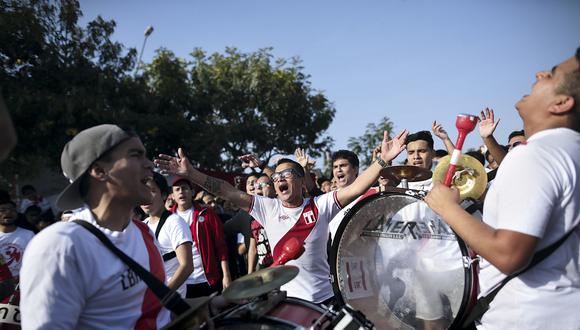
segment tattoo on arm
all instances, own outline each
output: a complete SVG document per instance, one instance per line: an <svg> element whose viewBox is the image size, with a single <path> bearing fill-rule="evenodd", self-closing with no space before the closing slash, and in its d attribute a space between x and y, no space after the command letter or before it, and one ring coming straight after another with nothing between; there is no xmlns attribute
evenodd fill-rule
<svg viewBox="0 0 580 330"><path fill-rule="evenodd" d="M207 176L207 178L203 186L209 192L217 196L221 193L222 180L214 178L210 176Z"/></svg>

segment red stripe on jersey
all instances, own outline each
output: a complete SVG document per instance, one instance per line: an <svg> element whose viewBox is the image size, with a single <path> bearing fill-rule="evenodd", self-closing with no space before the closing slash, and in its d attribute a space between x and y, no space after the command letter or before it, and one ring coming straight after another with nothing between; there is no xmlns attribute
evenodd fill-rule
<svg viewBox="0 0 580 330"><path fill-rule="evenodd" d="M297 238L302 245L310 234L315 226L318 219L318 210L314 201L314 198L310 198L308 202L303 209L302 213L300 217L296 223L279 241L274 248L272 255L275 261L280 257L283 251L283 247L290 238Z"/></svg>
<svg viewBox="0 0 580 330"><path fill-rule="evenodd" d="M147 225L138 221L133 221L142 234L145 243L149 258L149 271L163 283L165 280L165 272L161 256L154 242L154 240ZM148 287L145 293L141 310L142 312L140 318L136 321L135 329L157 329L157 317L161 309L161 304L159 300L152 291Z"/></svg>

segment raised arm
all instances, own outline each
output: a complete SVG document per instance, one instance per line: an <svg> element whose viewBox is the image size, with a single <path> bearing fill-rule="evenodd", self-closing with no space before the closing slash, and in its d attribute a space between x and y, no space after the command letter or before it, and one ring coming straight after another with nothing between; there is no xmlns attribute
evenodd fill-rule
<svg viewBox="0 0 580 330"><path fill-rule="evenodd" d="M444 129L441 123L437 123L435 120L432 125L432 130L435 136L437 136L444 144L446 149L449 154L452 154L455 149L455 147L453 143L449 137L447 132Z"/></svg>
<svg viewBox="0 0 580 330"><path fill-rule="evenodd" d="M186 177L194 183L200 186L209 192L232 202L245 211L249 211L252 200L251 196L237 189L227 182L223 180L209 176L199 171L193 167L181 148L179 148L177 157L164 154L160 154L158 159L154 161L157 167L171 174Z"/></svg>
<svg viewBox="0 0 580 330"><path fill-rule="evenodd" d="M408 132L407 130L403 130L389 142L386 130L384 133L384 137L381 146L381 152L379 157L363 172L357 178L352 184L342 189L337 192L337 198L339 202L343 206L348 204L366 192L378 178L382 168L386 167L388 163L398 156L406 147L405 142Z"/></svg>
<svg viewBox="0 0 580 330"><path fill-rule="evenodd" d="M506 155L505 151L495 138L493 134L500 120L495 121L494 114L494 110L490 108L486 108L481 111L479 125L479 131L484 143L492 156L497 163L499 165L503 159Z"/></svg>

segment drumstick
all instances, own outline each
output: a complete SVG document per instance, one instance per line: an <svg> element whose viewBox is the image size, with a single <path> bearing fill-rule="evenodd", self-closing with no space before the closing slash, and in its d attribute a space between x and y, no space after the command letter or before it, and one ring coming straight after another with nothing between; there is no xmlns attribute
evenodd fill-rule
<svg viewBox="0 0 580 330"><path fill-rule="evenodd" d="M446 186L450 187L452 183L453 176L455 172L457 164L461 155L461 150L463 146L467 134L473 131L479 119L479 117L467 114L458 114L456 121L456 126L458 130L459 134L456 142L455 149L452 154L449 166L446 175L444 183Z"/></svg>
<svg viewBox="0 0 580 330"><path fill-rule="evenodd" d="M272 264L270 267L281 265L283 265L288 261L296 259L301 256L304 251L305 251L303 242L300 242L296 237L292 237L287 240L282 247L282 251L279 256Z"/></svg>

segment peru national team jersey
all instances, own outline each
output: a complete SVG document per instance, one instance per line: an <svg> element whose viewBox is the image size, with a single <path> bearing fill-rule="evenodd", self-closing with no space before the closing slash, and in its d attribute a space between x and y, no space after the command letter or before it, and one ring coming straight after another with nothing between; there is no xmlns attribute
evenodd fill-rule
<svg viewBox="0 0 580 330"><path fill-rule="evenodd" d="M32 239L25 252L21 272L21 308L23 329L150 329L162 327L169 322L169 312L159 304L159 301L143 281L96 237L92 233L74 222L59 222L45 229ZM123 231L112 231L97 225L89 209L75 214L74 218L90 222L105 234L118 248L156 276L164 275L163 264L152 233L145 224L131 221Z"/></svg>
<svg viewBox="0 0 580 330"><path fill-rule="evenodd" d="M0 232L0 254L4 261L9 267L12 277L18 278L21 266L23 254L26 247L30 241L34 236L34 232L18 227L13 232L7 233Z"/></svg>
<svg viewBox="0 0 580 330"><path fill-rule="evenodd" d="M273 199L260 196L253 196L253 201L249 212L251 216L263 226L268 237L275 258L275 253L277 245L290 230L294 228L301 217L310 232L303 232L305 252L297 259L289 261L285 264L299 267L300 271L296 278L281 287L281 290L287 291L288 296L298 298L317 303L321 302L334 296L330 281L330 271L327 257L328 227L331 220L339 211L341 206L336 199L336 192L330 192L313 198L313 204L310 199L305 199L300 207L292 208L284 207L279 199Z"/></svg>

